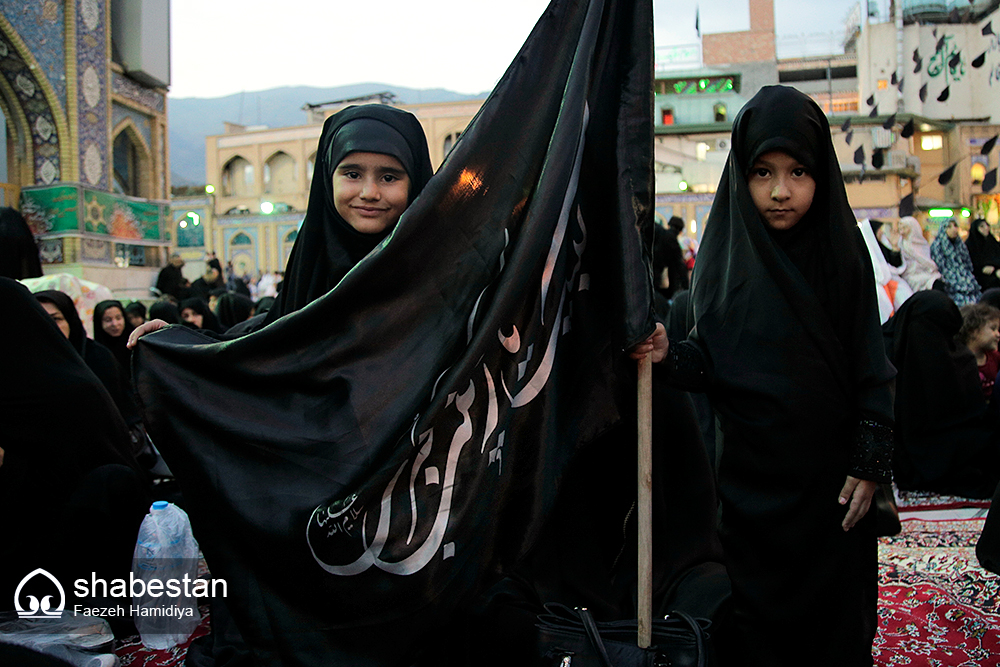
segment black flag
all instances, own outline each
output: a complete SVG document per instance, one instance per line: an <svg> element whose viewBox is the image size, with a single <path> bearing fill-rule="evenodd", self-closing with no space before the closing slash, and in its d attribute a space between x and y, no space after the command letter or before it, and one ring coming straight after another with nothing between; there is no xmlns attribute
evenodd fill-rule
<svg viewBox="0 0 1000 667"><path fill-rule="evenodd" d="M977 68L981 68L985 62L986 53L985 51L975 58L971 63L972 67Z"/></svg>
<svg viewBox="0 0 1000 667"><path fill-rule="evenodd" d="M841 126L841 131L843 132L847 132L850 130L852 122L850 117L848 117Z"/></svg>
<svg viewBox="0 0 1000 667"><path fill-rule="evenodd" d="M940 185L947 185L952 180L957 164L957 163L944 170L938 177L937 180Z"/></svg>
<svg viewBox="0 0 1000 667"><path fill-rule="evenodd" d="M982 28L981 33L983 36L990 35L994 34L992 27L992 21L990 21Z"/></svg>
<svg viewBox="0 0 1000 667"><path fill-rule="evenodd" d="M898 75L896 71L893 71L891 77L890 84L895 86L898 82Z"/></svg>
<svg viewBox="0 0 1000 667"><path fill-rule="evenodd" d="M948 63L949 67L953 69L958 67L961 62L961 52L955 52L950 58Z"/></svg>
<svg viewBox="0 0 1000 667"><path fill-rule="evenodd" d="M981 155L987 155L992 151L995 146L1000 135L996 135L985 142L982 147L980 151Z"/></svg>
<svg viewBox="0 0 1000 667"><path fill-rule="evenodd" d="M878 148L873 151L872 158L872 165L874 169L878 170L882 168L884 164L884 148Z"/></svg>
<svg viewBox="0 0 1000 667"><path fill-rule="evenodd" d="M982 184L982 193L990 193L996 186L997 182L997 169L995 168L985 174Z"/></svg>
<svg viewBox="0 0 1000 667"><path fill-rule="evenodd" d="M945 102L949 98L950 92L950 86L946 86L941 92L936 99L940 102Z"/></svg>
<svg viewBox="0 0 1000 667"><path fill-rule="evenodd" d="M898 211L900 217L911 216L915 213L914 195L912 193L903 197L899 204Z"/></svg>
<svg viewBox="0 0 1000 667"><path fill-rule="evenodd" d="M852 143L854 134L853 130L851 130L847 132L845 139L846 143L849 145Z"/></svg>
<svg viewBox="0 0 1000 667"><path fill-rule="evenodd" d="M915 62L915 67L914 65L913 73L915 74L919 73L922 67L922 59L917 59Z"/></svg>
<svg viewBox="0 0 1000 667"><path fill-rule="evenodd" d="M901 131L900 134L901 137L906 138L912 137L915 131L915 127L914 120L911 118L904 126Z"/></svg>
<svg viewBox="0 0 1000 667"><path fill-rule="evenodd" d="M854 163L859 165L863 165L865 161L865 153L864 146L859 146L856 150L854 154Z"/></svg>
<svg viewBox="0 0 1000 667"><path fill-rule="evenodd" d="M872 106L875 105L875 98L874 94L868 97L866 101L866 102L868 106Z"/></svg>
<svg viewBox="0 0 1000 667"><path fill-rule="evenodd" d="M878 108L876 104L869 113L869 117L874 118L878 116Z"/></svg>
<svg viewBox="0 0 1000 667"><path fill-rule="evenodd" d="M892 113L883 124L883 128L887 130L892 130L896 123L896 113Z"/></svg>
<svg viewBox="0 0 1000 667"><path fill-rule="evenodd" d="M648 0L554 0L462 138L388 238L320 299L244 338L218 343L182 327L168 327L142 338L134 354L134 369L150 432L182 485L190 517L214 576L229 581L228 606L261 665L411 665L415 650L488 582L524 555L541 529L572 453L619 420L620 382L634 390L634 378L619 370L624 350L653 332L648 244L652 236L652 3Z"/></svg>
<svg viewBox="0 0 1000 667"><path fill-rule="evenodd" d="M926 82L921 87L918 93L919 98L922 103L926 101L928 91Z"/></svg>

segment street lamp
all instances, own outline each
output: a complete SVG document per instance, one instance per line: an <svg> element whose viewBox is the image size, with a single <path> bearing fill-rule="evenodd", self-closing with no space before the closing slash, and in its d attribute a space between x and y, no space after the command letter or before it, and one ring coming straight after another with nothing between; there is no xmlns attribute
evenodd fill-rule
<svg viewBox="0 0 1000 667"><path fill-rule="evenodd" d="M263 201L260 206L260 209L263 214L267 215L271 214L274 210L274 203L267 201Z"/></svg>

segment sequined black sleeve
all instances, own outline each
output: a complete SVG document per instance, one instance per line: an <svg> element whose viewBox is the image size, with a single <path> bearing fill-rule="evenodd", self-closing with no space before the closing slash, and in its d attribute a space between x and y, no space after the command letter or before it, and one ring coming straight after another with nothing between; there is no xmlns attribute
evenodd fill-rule
<svg viewBox="0 0 1000 667"><path fill-rule="evenodd" d="M855 444L850 463L850 475L862 479L885 483L890 482L892 477L891 459L893 444L893 436L891 428L872 420L863 420L859 423Z"/></svg>
<svg viewBox="0 0 1000 667"><path fill-rule="evenodd" d="M701 348L696 342L689 340L678 341L671 339L669 342L668 353L660 365L666 370L669 383L676 388L684 391L699 392L707 391L710 381L709 365Z"/></svg>

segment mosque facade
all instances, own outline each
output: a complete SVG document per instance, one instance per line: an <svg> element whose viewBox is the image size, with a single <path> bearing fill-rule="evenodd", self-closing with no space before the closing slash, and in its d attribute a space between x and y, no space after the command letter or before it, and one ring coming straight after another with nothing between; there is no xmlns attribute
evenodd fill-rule
<svg viewBox="0 0 1000 667"><path fill-rule="evenodd" d="M122 296L146 296L159 268L164 264L168 245L170 179L166 90L169 83L169 0L40 0L33 2L2 0L0 7L0 107L6 122L6 176L0 184L3 205L19 208L38 238L45 273L66 272L107 285Z"/></svg>

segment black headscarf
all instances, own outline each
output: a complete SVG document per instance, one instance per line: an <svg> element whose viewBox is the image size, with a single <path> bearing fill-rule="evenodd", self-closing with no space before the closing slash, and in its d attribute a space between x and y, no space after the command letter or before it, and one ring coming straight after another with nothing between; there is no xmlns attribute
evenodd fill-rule
<svg viewBox="0 0 1000 667"><path fill-rule="evenodd" d="M248 297L241 294L231 292L227 292L219 297L216 307L216 314L223 330L226 330L237 324L246 321L251 315L253 308L253 301Z"/></svg>
<svg viewBox="0 0 1000 667"><path fill-rule="evenodd" d="M806 366L789 368L789 351L809 348L846 400L862 413L891 424L891 405L886 405L887 394L872 395L862 389L884 385L894 374L882 349L873 273L870 260L848 201L826 117L811 98L791 88L768 85L750 100L734 122L732 150L716 196L696 263L692 300L697 336L706 344L717 375L725 376L728 369L754 383L747 360L752 355L753 367L780 369L793 385L805 380ZM769 151L784 151L808 168L817 185L811 208L794 228L774 231L763 222L751 198L746 178L755 160ZM792 389L782 381L767 389L780 399Z"/></svg>
<svg viewBox="0 0 1000 667"><path fill-rule="evenodd" d="M176 305L167 300L159 300L150 306L149 311L149 319L160 319L170 324L182 324L183 322L179 310Z"/></svg>
<svg viewBox="0 0 1000 667"><path fill-rule="evenodd" d="M201 297L192 297L181 302L179 306L179 310L182 315L185 309L190 309L203 317L202 324L200 328L217 333L222 333L226 330L221 324L206 302Z"/></svg>
<svg viewBox="0 0 1000 667"><path fill-rule="evenodd" d="M131 351L126 347L129 336L134 329L125 315L125 309L121 302L116 300L104 300L95 305L93 317L94 339L112 352L127 377L131 378ZM116 306L121 312L124 319L124 329L121 335L113 337L105 332L102 325L102 319L105 311Z"/></svg>
<svg viewBox="0 0 1000 667"><path fill-rule="evenodd" d="M69 341L107 390L125 421L130 425L137 423L141 420L138 409L132 397L125 373L111 352L101 344L88 338L84 327L71 297L63 292L55 290L48 290L35 293L35 298L42 303L51 303L61 312L70 329Z"/></svg>
<svg viewBox="0 0 1000 667"><path fill-rule="evenodd" d="M42 272L38 249L34 237L23 216L13 208L3 207L0 210L0 275L17 280L42 276Z"/></svg>
<svg viewBox="0 0 1000 667"><path fill-rule="evenodd" d="M300 309L331 290L355 264L362 259L392 231L371 234L357 232L337 212L333 201L332 178L336 167L345 156L352 152L375 152L393 156L400 161L410 178L409 204L413 202L433 174L424 132L415 116L403 110L388 106L376 104L350 107L326 119L320 140L306 214L289 258L281 291L274 305L267 313L266 323Z"/></svg>
<svg viewBox="0 0 1000 667"><path fill-rule="evenodd" d="M977 231L980 224L988 224L984 219L976 219L972 224L965 243L972 261L975 278L983 290L1000 287L1000 278L995 271L988 275L983 273L983 267L992 266L996 269L1000 269L1000 243L990 231L985 237Z"/></svg>

